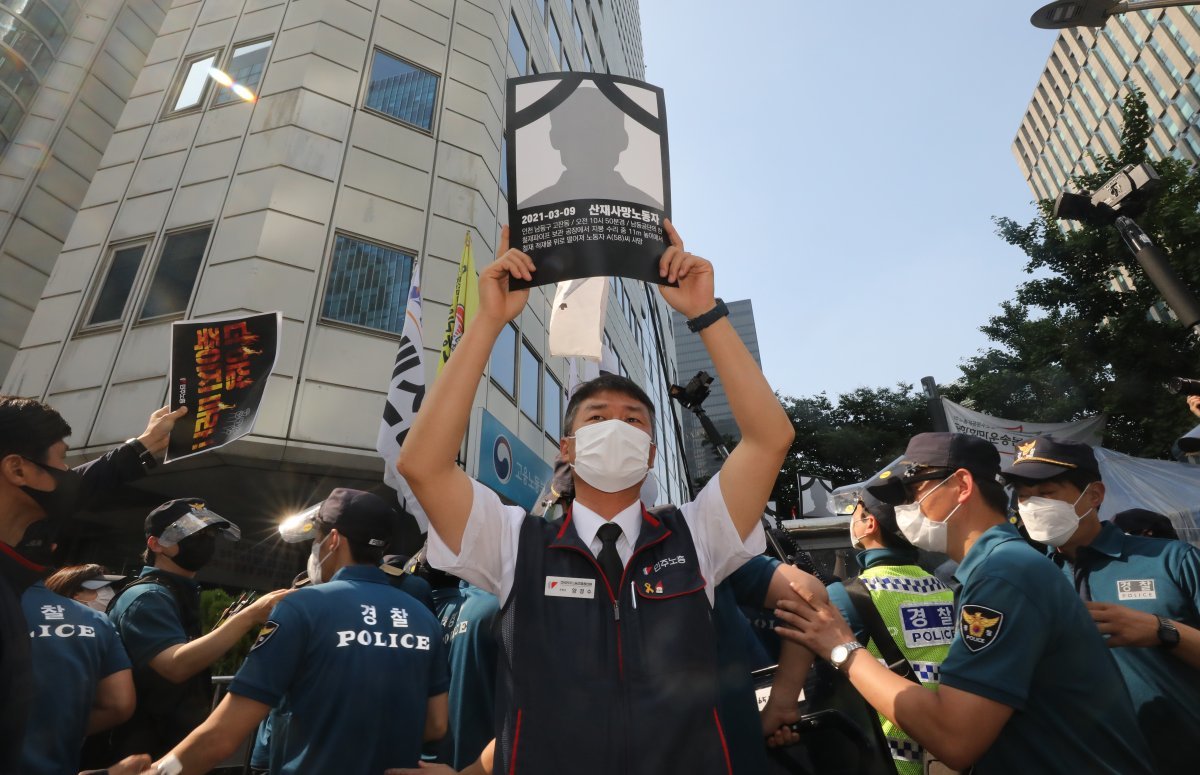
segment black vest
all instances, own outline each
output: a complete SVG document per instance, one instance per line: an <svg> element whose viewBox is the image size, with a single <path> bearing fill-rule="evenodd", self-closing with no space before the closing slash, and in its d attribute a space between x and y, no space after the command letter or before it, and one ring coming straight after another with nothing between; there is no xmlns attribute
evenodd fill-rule
<svg viewBox="0 0 1200 775"><path fill-rule="evenodd" d="M149 753L156 759L166 754L210 714L212 699L211 675L207 668L178 684L170 682L147 664L132 667L137 701L134 716L111 732L111 754L117 758L139 753ZM125 587L121 594L138 585L157 584L169 590L177 606L183 630L192 641L201 635L200 601L198 593L192 588L166 574L152 573L138 579ZM110 602L108 610L113 610L117 597Z"/></svg>
<svg viewBox="0 0 1200 775"><path fill-rule="evenodd" d="M672 506L644 513L640 535L618 590L611 590L594 556L577 535L569 515L553 523L527 516L521 530L513 589L501 612L499 673L497 684L497 771L512 775L663 775L727 775L732 771L717 706L717 661L712 616L690 531L680 511Z"/></svg>

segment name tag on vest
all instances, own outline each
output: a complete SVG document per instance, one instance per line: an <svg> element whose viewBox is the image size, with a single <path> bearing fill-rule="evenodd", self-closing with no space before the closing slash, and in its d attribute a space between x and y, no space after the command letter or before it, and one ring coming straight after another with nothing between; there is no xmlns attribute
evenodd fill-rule
<svg viewBox="0 0 1200 775"><path fill-rule="evenodd" d="M1121 580L1117 581L1118 599L1121 600L1156 599L1155 581L1152 579L1134 579L1130 580Z"/></svg>
<svg viewBox="0 0 1200 775"><path fill-rule="evenodd" d="M916 603L904 603L899 606L904 643L908 647L947 645L954 639L954 612L953 603L947 602L938 604Z"/></svg>
<svg viewBox="0 0 1200 775"><path fill-rule="evenodd" d="M551 576L547 576L545 584L545 596L551 596L584 599L594 599L596 581L591 579Z"/></svg>

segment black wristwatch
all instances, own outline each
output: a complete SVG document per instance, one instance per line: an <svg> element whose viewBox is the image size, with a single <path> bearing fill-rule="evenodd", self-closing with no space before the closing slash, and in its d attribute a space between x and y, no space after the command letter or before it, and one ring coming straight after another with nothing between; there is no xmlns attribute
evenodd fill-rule
<svg viewBox="0 0 1200 775"><path fill-rule="evenodd" d="M132 438L124 442L133 448L138 455L138 459L145 469L149 470L157 466L158 462L154 456L138 438Z"/></svg>
<svg viewBox="0 0 1200 775"><path fill-rule="evenodd" d="M714 307L709 311L687 321L687 327L693 332L698 333L720 319L728 315L729 311L722 299L716 298Z"/></svg>
<svg viewBox="0 0 1200 775"><path fill-rule="evenodd" d="M1157 632L1161 647L1168 649L1176 648L1180 641L1180 636L1179 632L1173 623L1164 617L1157 617L1159 626Z"/></svg>

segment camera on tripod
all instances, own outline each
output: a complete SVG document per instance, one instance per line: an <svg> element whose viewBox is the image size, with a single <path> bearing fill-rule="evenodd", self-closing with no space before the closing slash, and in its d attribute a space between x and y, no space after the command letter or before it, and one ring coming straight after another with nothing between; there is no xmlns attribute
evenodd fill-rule
<svg viewBox="0 0 1200 775"><path fill-rule="evenodd" d="M1181 377L1175 377L1168 380L1165 384L1166 389L1173 395L1200 396L1200 380Z"/></svg>
<svg viewBox="0 0 1200 775"><path fill-rule="evenodd" d="M699 371L685 386L669 385L669 396L680 403L683 407L693 410L701 405L711 392L709 386L713 381L713 377L704 371Z"/></svg>

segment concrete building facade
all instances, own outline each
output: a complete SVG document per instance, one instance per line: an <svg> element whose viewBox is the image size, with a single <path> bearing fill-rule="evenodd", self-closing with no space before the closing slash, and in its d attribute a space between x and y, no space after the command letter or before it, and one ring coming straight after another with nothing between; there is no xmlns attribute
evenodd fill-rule
<svg viewBox="0 0 1200 775"><path fill-rule="evenodd" d="M685 319L677 313L672 313L679 381L684 384L700 371L704 371L714 378L710 388L710 394L703 404L704 409L722 437L741 438L730 407L727 396L700 337L687 328ZM690 411L685 411L682 425L685 454L693 480L705 481L718 471L722 462L720 456L708 442L708 437L696 415ZM727 302L730 321L760 368L762 366L751 299Z"/></svg>
<svg viewBox="0 0 1200 775"><path fill-rule="evenodd" d="M381 490L382 463L373 448L412 280L420 279L424 302L426 374L432 382L457 269L468 234L480 269L490 263L507 211L501 156L505 77L590 62L594 69L627 74L623 13L637 4L578 0L176 0L165 13L4 381L4 392L43 397L72 423L71 447L79 458L94 456L140 431L150 411L166 402L170 322L250 312L282 310L282 345L253 434L220 450L162 467L94 518L77 540L115 565L141 537L126 525L163 496L198 495L244 527L242 544L221 550L211 580L263 586L291 578L297 559L285 549L265 557L259 548L280 518L318 500L335 485ZM548 470L560 437L569 365L546 349L552 287L533 290L529 306L500 338L478 391L463 463L480 480L502 446ZM605 334L630 377L652 388L674 372L674 341L661 297L630 281L615 281ZM668 409L662 415L658 473L663 501L680 496L681 454Z"/></svg>
<svg viewBox="0 0 1200 775"><path fill-rule="evenodd" d="M1145 94L1154 128L1149 140L1150 158L1173 156L1200 162L1200 18L1200 7L1192 6L1121 14L1111 17L1102 29L1078 28L1062 31L1053 46L1045 71L1039 80L1012 147L1020 171L1038 200L1056 197L1074 175L1096 170L1092 156L1114 155L1120 150L1122 96L1134 87Z"/></svg>

